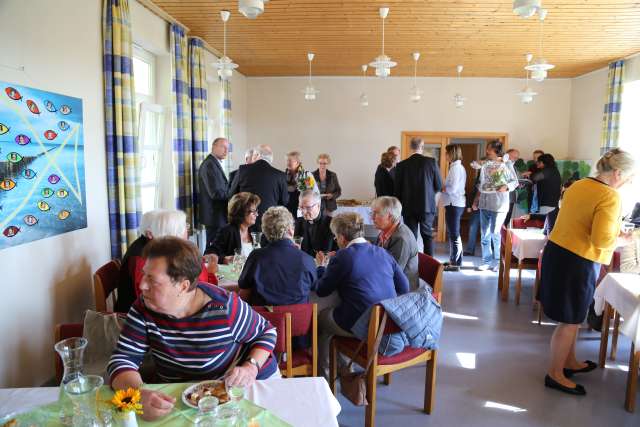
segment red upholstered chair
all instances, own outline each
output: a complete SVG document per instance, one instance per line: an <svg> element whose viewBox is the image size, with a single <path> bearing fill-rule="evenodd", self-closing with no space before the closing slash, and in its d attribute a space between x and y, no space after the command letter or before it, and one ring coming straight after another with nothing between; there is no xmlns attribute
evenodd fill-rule
<svg viewBox="0 0 640 427"><path fill-rule="evenodd" d="M317 364L318 356L317 333L318 329L317 312L317 304L295 304L297 305L270 306L268 309L276 313L288 313L292 316L290 325L287 329L287 334L289 338L287 345L287 356L286 361L280 363L280 368L284 375L289 378L297 376L317 376ZM299 349L293 350L292 341L292 337L311 336L311 347L307 349ZM254 307L261 315L265 308L258 307Z"/></svg>
<svg viewBox="0 0 640 427"><path fill-rule="evenodd" d="M512 223L510 228L518 229L533 228L544 228L544 220L535 219L513 218Z"/></svg>
<svg viewBox="0 0 640 427"><path fill-rule="evenodd" d="M278 363L280 363L281 355L287 354L291 346L291 337L290 333L291 327L291 314L282 312L273 312L269 311L263 307L257 306L251 307L276 328L277 334L277 338L274 351L278 356Z"/></svg>
<svg viewBox="0 0 640 427"><path fill-rule="evenodd" d="M83 323L73 323L71 324L56 324L54 331L54 337L55 343L65 339L83 336ZM56 382L59 383L62 381L62 377L64 369L61 358L54 349L54 362L56 377Z"/></svg>
<svg viewBox="0 0 640 427"><path fill-rule="evenodd" d="M120 261L116 259L110 261L98 269L93 275L94 287L94 294L96 311L107 312L107 302L109 298L112 300L112 311L116 301L114 292L117 287L118 280L120 269Z"/></svg>
<svg viewBox="0 0 640 427"><path fill-rule="evenodd" d="M426 254L419 252L418 255L418 266L419 278L421 279L431 286L433 290L433 295L436 300L441 303L442 282L444 267L438 260Z"/></svg>
<svg viewBox="0 0 640 427"><path fill-rule="evenodd" d="M372 365L367 375L367 398L368 404L365 414L365 427L373 427L375 424L377 376L387 375L395 371L426 362L426 372L424 402L423 411L430 415L434 406L436 371L437 351L412 348L408 347L398 354L393 356L387 357L374 353L375 338L378 332L382 315L384 310L380 305L376 305L371 312L368 333L367 344L359 354L355 354L359 343L358 339L341 337L334 337L331 342L330 349L330 385L332 392L336 395L337 353L344 354L361 366L366 366L369 355L373 355ZM386 334L400 331L399 327L388 317L384 333Z"/></svg>

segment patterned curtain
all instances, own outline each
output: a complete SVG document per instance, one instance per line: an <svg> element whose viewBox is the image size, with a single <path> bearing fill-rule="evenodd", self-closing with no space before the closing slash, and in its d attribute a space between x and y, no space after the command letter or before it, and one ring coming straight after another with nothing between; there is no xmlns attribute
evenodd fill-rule
<svg viewBox="0 0 640 427"><path fill-rule="evenodd" d="M175 24L171 24L170 33L170 38L172 73L172 94L174 109L172 120L173 134L173 155L176 168L176 208L185 211L189 225L193 227L193 209L192 196L193 192L192 159L193 146L192 141L192 115L191 111L188 43L184 28Z"/></svg>
<svg viewBox="0 0 640 427"><path fill-rule="evenodd" d="M207 131L207 91L206 70L205 53L202 39L197 38L189 38L190 89L192 130L193 147L191 168L192 186L191 200L194 214L193 222L196 227L199 226L198 209L198 196L199 192L198 185L197 172L208 152Z"/></svg>
<svg viewBox="0 0 640 427"><path fill-rule="evenodd" d="M623 88L624 70L625 60L619 60L609 64L607 91L604 110L602 131L601 144L601 155L618 146L620 119L621 104Z"/></svg>
<svg viewBox="0 0 640 427"><path fill-rule="evenodd" d="M105 95L104 102L109 214L111 249L112 258L120 258L130 243L137 239L140 214L140 183L138 173L140 165L137 136L138 129L132 61L132 48L131 27L128 0L104 0L102 28L103 34L103 67Z"/></svg>

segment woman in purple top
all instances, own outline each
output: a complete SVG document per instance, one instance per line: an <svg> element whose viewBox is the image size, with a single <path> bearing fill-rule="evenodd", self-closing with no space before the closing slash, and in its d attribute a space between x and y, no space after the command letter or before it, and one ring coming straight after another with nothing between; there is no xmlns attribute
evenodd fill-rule
<svg viewBox="0 0 640 427"><path fill-rule="evenodd" d="M141 287L142 295L132 306L107 369L114 389L141 388L144 419L151 421L166 415L174 408L175 399L161 392L145 389L138 369L146 353L151 352L160 379L169 382L193 381L225 377L228 385L250 386L256 379L265 379L278 374L277 364L272 354L276 339L276 329L255 312L234 293L229 293L215 286L196 282L202 267L198 249L188 241L171 236L152 240L145 248L143 255L146 259Z"/></svg>

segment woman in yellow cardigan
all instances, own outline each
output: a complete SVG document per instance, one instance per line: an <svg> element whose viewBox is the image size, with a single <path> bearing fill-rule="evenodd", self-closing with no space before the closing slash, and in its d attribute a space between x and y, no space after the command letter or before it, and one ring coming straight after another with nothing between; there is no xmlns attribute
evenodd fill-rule
<svg viewBox="0 0 640 427"><path fill-rule="evenodd" d="M593 178L585 178L573 184L564 194L557 220L543 254L539 297L545 314L558 323L551 339L551 361L545 380L545 386L576 395L586 395L586 389L568 379L574 374L588 372L596 368L596 363L589 361L580 362L576 359L575 346L578 328L585 318L593 296L601 265L610 263L614 249L621 240L629 239L629 235L620 235L621 211L620 195L617 190L631 180L634 170L634 161L630 154L616 148L605 154L597 163L597 175Z"/></svg>

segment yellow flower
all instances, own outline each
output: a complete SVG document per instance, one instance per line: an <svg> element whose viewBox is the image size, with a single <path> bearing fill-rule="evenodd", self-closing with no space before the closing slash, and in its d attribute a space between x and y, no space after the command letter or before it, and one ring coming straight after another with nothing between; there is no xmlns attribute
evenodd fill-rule
<svg viewBox="0 0 640 427"><path fill-rule="evenodd" d="M134 411L139 414L142 414L142 405L139 403L141 399L141 392L137 389L129 388L126 390L117 390L114 395L111 401L118 410L122 412Z"/></svg>

